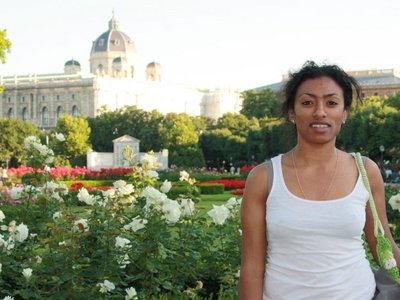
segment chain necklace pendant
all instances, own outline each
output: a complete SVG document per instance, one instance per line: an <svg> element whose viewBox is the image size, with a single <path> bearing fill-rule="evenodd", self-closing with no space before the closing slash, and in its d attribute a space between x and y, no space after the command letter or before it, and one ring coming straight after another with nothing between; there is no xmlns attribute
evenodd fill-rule
<svg viewBox="0 0 400 300"><path fill-rule="evenodd" d="M331 189L336 175L338 163L339 153L338 155L338 150L335 148L336 157L335 166L334 172L328 186L327 187L324 193L321 198L322 199L324 199L328 194ZM298 186L304 199L308 199L304 191L300 182L296 165L294 156L294 152L293 149L291 153L292 159L292 163L294 168Z"/></svg>

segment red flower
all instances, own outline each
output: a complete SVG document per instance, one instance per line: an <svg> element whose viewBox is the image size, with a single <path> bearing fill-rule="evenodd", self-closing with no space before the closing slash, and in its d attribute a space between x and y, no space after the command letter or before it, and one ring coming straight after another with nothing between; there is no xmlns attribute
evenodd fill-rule
<svg viewBox="0 0 400 300"><path fill-rule="evenodd" d="M70 190L75 191L73 190L78 190L84 187L84 184L81 182L77 182L73 183L70 187Z"/></svg>
<svg viewBox="0 0 400 300"><path fill-rule="evenodd" d="M213 180L205 181L201 182L201 184L205 184L220 183L224 184L225 189L239 189L244 188L245 184L245 180L227 179L221 179L217 180Z"/></svg>
<svg viewBox="0 0 400 300"><path fill-rule="evenodd" d="M234 195L243 195L244 191L244 189L234 189L236 190L232 190L231 193Z"/></svg>

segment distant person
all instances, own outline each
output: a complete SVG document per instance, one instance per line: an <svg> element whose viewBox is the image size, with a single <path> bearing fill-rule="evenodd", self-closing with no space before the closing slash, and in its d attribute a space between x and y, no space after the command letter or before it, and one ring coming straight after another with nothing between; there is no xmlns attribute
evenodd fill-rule
<svg viewBox="0 0 400 300"><path fill-rule="evenodd" d="M373 298L376 290L375 278L365 253L362 236L364 232L373 255L377 261L373 220L368 201L369 194L358 171L354 155L335 148L336 138L347 120L353 99L361 100L361 91L357 81L335 65L319 65L308 61L300 70L291 74L284 91L283 114L292 125L297 135L297 145L291 150L255 167L248 175L241 207L242 241L239 293L241 300L307 299L320 300L346 299L369 300ZM379 167L370 158L365 158L365 166L378 212L386 235L391 240L396 264L400 267L400 252L391 235L386 215L384 182Z"/></svg>
<svg viewBox="0 0 400 300"><path fill-rule="evenodd" d="M8 180L8 170L4 165L1 169L1 179L4 186L5 186Z"/></svg>

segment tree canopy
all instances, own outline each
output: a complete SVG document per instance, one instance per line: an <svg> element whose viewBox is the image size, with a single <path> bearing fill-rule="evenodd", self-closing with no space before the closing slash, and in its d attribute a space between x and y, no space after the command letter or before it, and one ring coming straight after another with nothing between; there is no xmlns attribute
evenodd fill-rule
<svg viewBox="0 0 400 300"><path fill-rule="evenodd" d="M280 94L269 89L264 89L259 91L255 90L246 91L242 93L243 101L242 108L240 113L244 115L250 119L254 117L260 119L265 117L274 118L279 116L282 102L282 98Z"/></svg>
<svg viewBox="0 0 400 300"><path fill-rule="evenodd" d="M90 147L89 143L90 129L87 119L83 117L72 117L74 116L63 114L58 120L56 128L56 132L64 134L65 142L64 147L60 150L60 154L70 161L72 165L86 165L86 154Z"/></svg>
<svg viewBox="0 0 400 300"><path fill-rule="evenodd" d="M1 130L0 139L0 161L8 163L12 159L16 163L22 162L24 149L24 139L30 135L39 136L40 132L36 125L30 122L25 122L21 120L13 119L9 118L0 119L0 126Z"/></svg>

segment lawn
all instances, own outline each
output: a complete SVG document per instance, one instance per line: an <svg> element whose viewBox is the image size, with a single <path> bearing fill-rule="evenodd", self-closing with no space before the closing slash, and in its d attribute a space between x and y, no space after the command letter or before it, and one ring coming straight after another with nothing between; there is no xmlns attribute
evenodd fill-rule
<svg viewBox="0 0 400 300"><path fill-rule="evenodd" d="M225 191L225 192L221 194L217 194L205 195L203 194L200 196L201 200L200 202L196 204L196 207L206 212L211 209L212 209L212 204L219 205L225 204L227 200L231 198L232 197L240 198L240 196L236 196L230 193L232 192L228 191Z"/></svg>

